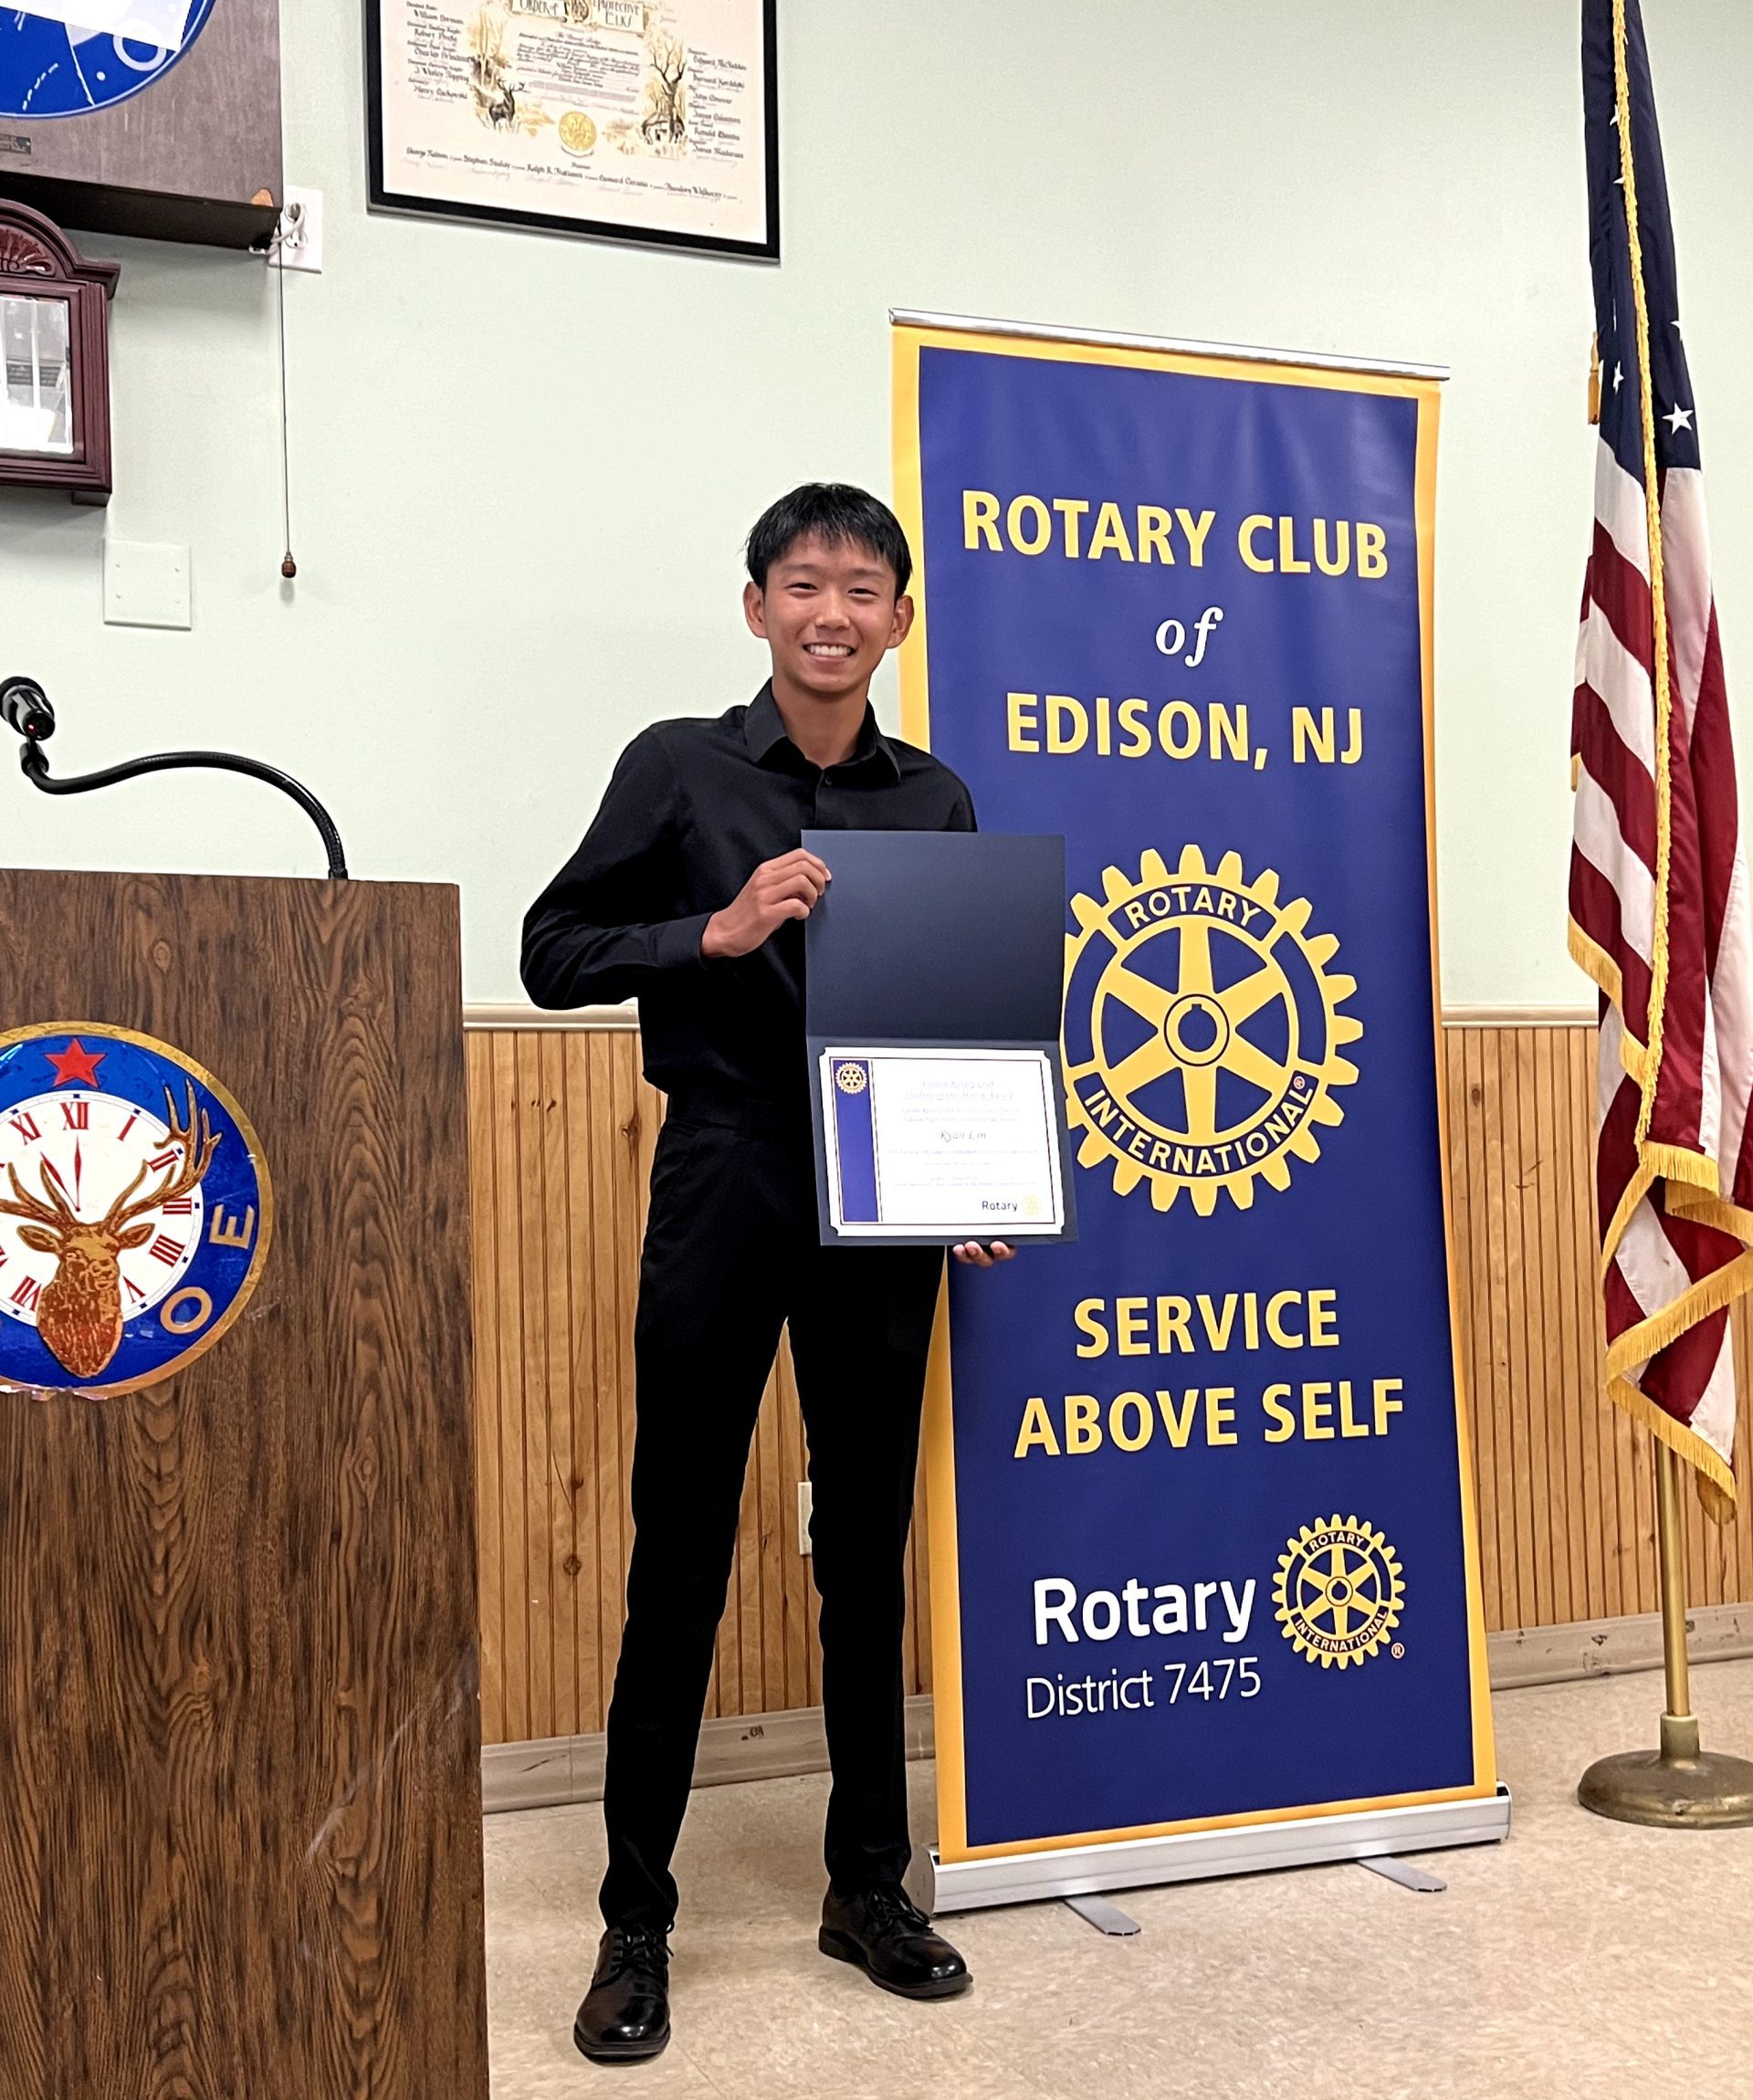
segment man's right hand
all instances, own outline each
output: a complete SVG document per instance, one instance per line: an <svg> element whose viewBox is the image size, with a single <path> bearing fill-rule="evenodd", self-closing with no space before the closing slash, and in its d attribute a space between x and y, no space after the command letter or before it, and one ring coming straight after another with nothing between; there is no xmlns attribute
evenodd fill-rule
<svg viewBox="0 0 1753 2100"><path fill-rule="evenodd" d="M830 870L818 857L801 847L757 866L733 902L710 917L702 935L700 952L705 960L745 955L761 947L784 921L806 919L830 880Z"/></svg>

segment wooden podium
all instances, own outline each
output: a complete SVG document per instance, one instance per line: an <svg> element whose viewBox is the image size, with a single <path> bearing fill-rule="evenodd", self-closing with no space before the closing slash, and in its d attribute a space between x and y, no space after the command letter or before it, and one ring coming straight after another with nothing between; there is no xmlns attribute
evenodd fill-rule
<svg viewBox="0 0 1753 2100"><path fill-rule="evenodd" d="M449 887L308 881L0 872L0 1034L80 1022L170 1045L219 1081L252 1125L272 1187L272 1235L247 1302L205 1352L160 1381L94 1400L71 1391L0 1390L0 2086L3 2100L480 2100L487 2095L467 1175L457 898Z"/></svg>

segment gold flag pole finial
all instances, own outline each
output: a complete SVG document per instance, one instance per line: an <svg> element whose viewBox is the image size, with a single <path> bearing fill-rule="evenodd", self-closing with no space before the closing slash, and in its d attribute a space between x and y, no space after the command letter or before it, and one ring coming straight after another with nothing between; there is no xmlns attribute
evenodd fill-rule
<svg viewBox="0 0 1753 2100"><path fill-rule="evenodd" d="M1590 1765L1579 1784L1578 1797L1582 1806L1617 1821L1664 1827L1720 1828L1753 1825L1753 1761L1701 1750L1698 1719L1691 1713L1679 1458L1659 1439L1655 1444L1658 1549L1667 1707L1660 1718L1660 1750L1620 1753Z"/></svg>

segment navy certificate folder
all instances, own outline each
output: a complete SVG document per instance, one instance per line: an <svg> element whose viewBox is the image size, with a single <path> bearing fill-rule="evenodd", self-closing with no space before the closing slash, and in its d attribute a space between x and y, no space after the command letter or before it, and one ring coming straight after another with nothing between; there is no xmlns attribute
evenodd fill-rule
<svg viewBox="0 0 1753 2100"><path fill-rule="evenodd" d="M1065 854L1062 837L993 834L809 831L801 843L830 868L832 881L805 924L806 1021L824 1242L845 1244L830 1213L823 1065L824 1052L857 1046L1046 1052L1064 1223L1033 1237L1076 1238L1059 1048L1065 930ZM975 1235L967 1232L889 1236L885 1244L940 1244ZM1002 1223L981 1237L1007 1237Z"/></svg>

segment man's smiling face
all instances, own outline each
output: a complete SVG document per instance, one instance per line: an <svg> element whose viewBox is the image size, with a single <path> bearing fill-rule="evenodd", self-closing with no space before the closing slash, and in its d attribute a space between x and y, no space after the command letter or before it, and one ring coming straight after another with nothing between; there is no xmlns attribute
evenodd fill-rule
<svg viewBox="0 0 1753 2100"><path fill-rule="evenodd" d="M897 595L895 572L876 551L856 541L829 542L810 535L796 541L768 570L765 591L750 583L745 591L745 609L751 630L770 642L775 675L793 689L828 702L863 692L886 652L905 638L912 621L912 601Z"/></svg>

